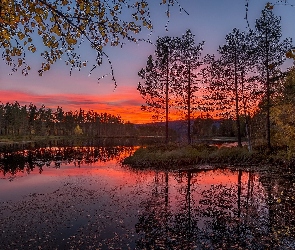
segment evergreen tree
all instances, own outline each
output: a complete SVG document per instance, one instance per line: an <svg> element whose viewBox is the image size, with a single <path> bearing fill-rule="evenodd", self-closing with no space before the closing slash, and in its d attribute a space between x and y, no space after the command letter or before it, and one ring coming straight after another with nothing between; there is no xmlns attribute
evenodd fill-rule
<svg viewBox="0 0 295 250"><path fill-rule="evenodd" d="M199 100L196 94L200 87L199 85L200 81L200 75L197 71L202 64L202 60L200 59L203 46L204 42L202 42L197 45L195 43L194 36L189 29L187 30L180 40L178 51L179 55L175 70L176 70L176 80L173 87L175 92L177 96L176 104L186 113L187 129L188 144L192 143L191 142L191 124L192 112L198 109Z"/></svg>
<svg viewBox="0 0 295 250"><path fill-rule="evenodd" d="M179 46L179 40L177 39L166 36L162 38L158 38L156 44L155 59L150 55L148 59L146 67L141 69L138 74L144 81L143 83L139 83L138 88L137 88L141 95L147 104L142 106L142 110L146 110L154 113L154 119L161 119L164 114L165 120L166 142L168 142L168 132L169 110L172 101L171 94L173 94L172 87L175 77L173 74L172 70L175 65L177 55L176 51Z"/></svg>
<svg viewBox="0 0 295 250"><path fill-rule="evenodd" d="M254 36L252 31L242 32L237 29L232 29L234 30L225 37L225 44L218 49L219 57L217 60L214 56L207 56L205 61L208 65L204 71L205 73L205 79L209 82L207 99L211 100L215 106L215 112L217 109L224 119L234 119L236 122L236 127L238 143L238 146L242 147L242 136L241 113L244 117L248 117L251 110L257 103L258 96L257 95L260 86L253 76L254 72L253 71L254 65L253 61L254 55L254 47L253 42ZM250 138L248 125L246 125L248 133L248 138ZM246 122L248 124L247 119Z"/></svg>
<svg viewBox="0 0 295 250"><path fill-rule="evenodd" d="M281 40L282 35L280 23L281 19L273 14L272 9L266 7L262 12L260 18L256 22L255 29L256 27L256 35L255 39L256 43L256 54L255 52L256 58L255 57L258 74L258 78L263 85L264 104L264 108L266 115L266 134L267 146L270 151L271 149L271 128L270 117L271 99L272 95L276 92L276 88L279 84L279 80L281 72L280 67L285 61L287 52L291 50L291 40L287 39Z"/></svg>

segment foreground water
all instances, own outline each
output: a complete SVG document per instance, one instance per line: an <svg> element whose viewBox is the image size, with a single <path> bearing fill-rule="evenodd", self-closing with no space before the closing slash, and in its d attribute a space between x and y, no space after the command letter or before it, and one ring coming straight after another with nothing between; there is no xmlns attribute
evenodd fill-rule
<svg viewBox="0 0 295 250"><path fill-rule="evenodd" d="M135 170L127 166L121 166L120 162L123 158L132 153L135 147L56 147L27 150L1 155L0 162L0 243L1 249L295 249L295 214L294 195L295 181L293 173L275 174L271 172L257 172L250 170L230 170L226 168L215 169L210 166L202 166L198 169L182 170L175 171Z"/></svg>

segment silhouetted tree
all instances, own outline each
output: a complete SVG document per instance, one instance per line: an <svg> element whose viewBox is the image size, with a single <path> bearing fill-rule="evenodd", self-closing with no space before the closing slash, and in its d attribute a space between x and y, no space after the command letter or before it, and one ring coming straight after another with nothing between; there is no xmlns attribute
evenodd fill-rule
<svg viewBox="0 0 295 250"><path fill-rule="evenodd" d="M138 88L137 88L141 95L145 99L146 105L142 105L142 110L146 110L154 113L154 117L158 119L165 113L166 142L168 142L168 131L169 111L169 107L171 104L172 98L169 96L173 93L173 89L171 87L174 82L174 77L172 69L175 65L176 58L177 54L176 52L179 47L178 39L166 36L162 38L158 38L156 44L155 59L150 55L148 59L146 67L141 69L138 74L144 81L143 83L139 83Z"/></svg>
<svg viewBox="0 0 295 250"><path fill-rule="evenodd" d="M212 101L215 106L215 110L219 111L222 116L227 119L235 119L237 130L238 146L241 146L241 134L242 136L240 116L243 111L246 117L248 113L253 107L253 103L257 103L258 96L256 94L260 84L256 84L252 77L253 73L252 69L254 68L253 61L254 48L253 41L254 37L252 31L247 32L241 32L237 29L235 29L225 37L226 42L225 45L219 47L218 51L221 56L217 59L213 56L208 55L205 60L208 65L204 71L203 70L205 79L209 82L208 91L206 98Z"/></svg>
<svg viewBox="0 0 295 250"><path fill-rule="evenodd" d="M202 52L204 42L202 42L197 45L195 43L194 36L189 29L185 34L181 37L179 45L179 56L174 70L176 70L176 80L173 86L175 92L177 96L176 104L182 110L186 113L187 126L187 130L188 144L192 143L191 142L191 116L192 112L198 109L199 98L196 94L200 87L199 85L200 77L197 71L202 64L201 55L201 50Z"/></svg>
<svg viewBox="0 0 295 250"><path fill-rule="evenodd" d="M37 108L33 103L30 103L29 107L28 105L28 117L29 133L30 135L35 133L35 123L37 116Z"/></svg>
<svg viewBox="0 0 295 250"><path fill-rule="evenodd" d="M256 20L255 31L256 35L255 39L256 45L255 55L256 55L257 70L259 74L258 77L260 81L263 85L264 103L264 109L266 113L266 137L268 150L271 150L271 128L270 117L271 99L272 95L276 92L276 88L278 85L281 72L280 67L286 59L286 54L291 48L291 40L287 39L281 40L282 35L280 21L281 19L273 14L272 9L266 7L262 12L260 18Z"/></svg>

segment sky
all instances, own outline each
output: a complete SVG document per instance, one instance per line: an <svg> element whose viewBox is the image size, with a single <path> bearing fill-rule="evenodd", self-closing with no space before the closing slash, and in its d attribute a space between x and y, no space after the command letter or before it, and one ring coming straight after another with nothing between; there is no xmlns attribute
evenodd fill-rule
<svg viewBox="0 0 295 250"><path fill-rule="evenodd" d="M66 111L70 110L74 111L80 108L87 110L93 110L99 113L105 112L121 116L123 120L135 123L142 123L151 122L151 114L140 110L144 102L136 88L140 80L137 74L140 69L145 67L148 56L154 53L154 46L146 42L132 43L127 41L123 47L106 47L105 51L112 63L117 84L116 89L111 76L107 75L98 83L97 79L111 72L110 65L105 58L103 65L95 70L89 75L95 52L88 47L86 42L79 51L85 59L90 62L89 67L85 67L81 71L73 70L70 77L70 69L63 60L54 64L49 71L40 76L38 74L42 60L36 51L34 55L27 52L27 60L32 68L28 76L23 76L20 71L11 74L11 68L0 59L0 102L4 103L17 101L22 105L33 103L39 108L43 103L46 107L56 109L59 105ZM184 11L180 12L178 5L172 8L168 24L168 32L165 27L168 20L165 7L159 5L160 0L150 0L151 16L154 28L152 34L144 29L139 37L144 39L148 38L154 42L161 36L181 36L189 28L195 36L196 44L205 40L203 55L216 53L218 46L224 44L224 37L235 28L246 31L247 25L245 18L246 13L245 0L178 0L179 4L190 14L188 16ZM295 41L295 7L278 4L274 6L274 13L282 18L281 22L283 38L290 37ZM261 11L267 2L263 0L249 0L248 18L250 27L254 28L255 20L259 18ZM295 4L295 0L289 0L290 4ZM292 65L291 60L286 65Z"/></svg>

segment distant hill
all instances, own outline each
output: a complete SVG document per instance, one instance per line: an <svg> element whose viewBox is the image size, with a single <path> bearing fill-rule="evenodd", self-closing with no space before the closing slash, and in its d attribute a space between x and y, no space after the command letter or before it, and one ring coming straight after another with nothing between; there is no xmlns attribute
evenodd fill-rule
<svg viewBox="0 0 295 250"><path fill-rule="evenodd" d="M174 121L169 121L169 125L168 123L169 129L170 129L174 130L180 138L186 136L187 132L187 122L183 120L178 120ZM156 127L165 127L165 122L157 122L153 123L137 124L135 126L138 128L147 126ZM193 126L193 121L191 121L191 126Z"/></svg>
<svg viewBox="0 0 295 250"><path fill-rule="evenodd" d="M183 120L177 120L173 121L169 121L169 129L173 130L177 135L178 139L182 141L182 140L186 140L187 136L187 121ZM164 131L165 126L165 122L153 122L155 123L136 124L135 127L140 128L138 129L148 126L151 128L154 127L155 129L148 129L151 131L160 131L158 130ZM211 131L214 126L218 131L220 129L222 122L222 120L213 120L211 125L205 125L210 127L206 128L209 129ZM191 120L191 133L193 133L193 129L194 121L196 120ZM210 135L213 136L218 136L216 135ZM155 128L160 128L158 129ZM222 136L224 135L219 135Z"/></svg>

